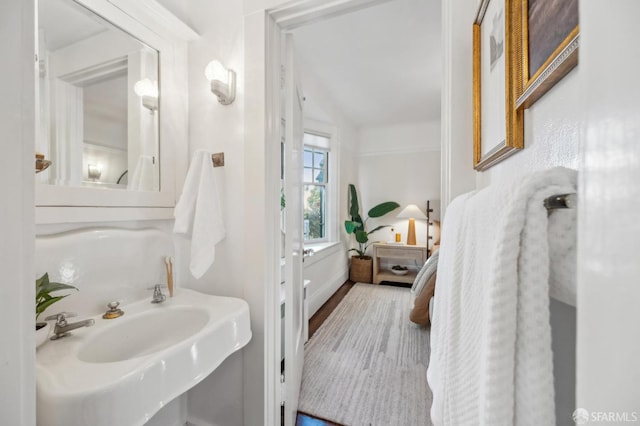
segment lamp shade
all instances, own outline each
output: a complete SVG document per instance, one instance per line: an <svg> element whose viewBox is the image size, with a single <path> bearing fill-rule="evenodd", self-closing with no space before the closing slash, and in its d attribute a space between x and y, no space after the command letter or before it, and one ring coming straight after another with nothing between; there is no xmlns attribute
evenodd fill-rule
<svg viewBox="0 0 640 426"><path fill-rule="evenodd" d="M403 219L412 219L410 218L416 219L427 220L426 215L422 212L420 208L413 204L410 204L401 211L396 217Z"/></svg>

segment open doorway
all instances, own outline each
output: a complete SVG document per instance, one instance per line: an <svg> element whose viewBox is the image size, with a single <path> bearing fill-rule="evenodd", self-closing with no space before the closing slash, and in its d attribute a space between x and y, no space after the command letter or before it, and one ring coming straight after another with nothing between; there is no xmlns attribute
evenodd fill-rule
<svg viewBox="0 0 640 426"><path fill-rule="evenodd" d="M304 216L300 217L304 239L317 241L305 241L305 250L312 249L315 257L306 259L303 275L310 282L306 292L305 322L345 280L348 274L347 251L354 242L343 232L343 222L348 218L347 191L349 182L357 185L362 205L366 209L384 200L394 200L403 207L409 204L426 205L427 200L438 200L440 193L440 88L441 81L440 1L396 0L389 2L372 2L365 7L337 13L329 7L323 17L314 16L293 24L276 11L271 14L277 24L271 40L279 39L270 57L287 58L281 36L285 31L292 36L295 56L305 100L303 118L304 133L311 136L303 146L302 180L305 188L313 187L303 199ZM371 229L383 223L390 226L372 236L375 241L392 241L397 233L405 241L408 222L391 215L381 220L372 220ZM418 244L427 244L427 223L417 223ZM287 383L287 399L299 383ZM297 341L297 337L284 335L284 340ZM309 164L304 164L304 155L309 152ZM311 179L308 183L303 176L308 170ZM307 199L319 201L316 209ZM322 146L318 146L318 137L326 139ZM285 80L289 71L285 66Z"/></svg>

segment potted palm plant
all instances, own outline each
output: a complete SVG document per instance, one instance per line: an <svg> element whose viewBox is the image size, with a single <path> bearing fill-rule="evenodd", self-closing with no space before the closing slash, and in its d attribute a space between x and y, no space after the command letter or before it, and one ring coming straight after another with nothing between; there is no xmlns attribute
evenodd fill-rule
<svg viewBox="0 0 640 426"><path fill-rule="evenodd" d="M77 290L77 288L73 286L56 282L50 282L47 272L41 277L35 280L36 288L35 305L36 317L36 321L40 315L50 306L55 303L68 296L69 295L53 296L50 294L61 290L73 289ZM36 347L39 346L46 341L49 334L50 328L49 323L45 322L36 322Z"/></svg>
<svg viewBox="0 0 640 426"><path fill-rule="evenodd" d="M345 220L345 229L348 234L354 234L358 247L347 251L357 253L351 257L350 276L350 280L356 282L364 282L368 283L372 282L372 271L373 261L371 256L366 255L366 251L369 245L368 240L369 235L379 230L389 226L390 225L381 225L370 231L366 231L366 223L369 218L375 218L383 216L394 210L400 206L397 202L389 201L378 204L369 210L367 214L367 218L363 221L360 214L360 207L358 201L356 188L353 184L349 184L350 206L349 212L351 220Z"/></svg>

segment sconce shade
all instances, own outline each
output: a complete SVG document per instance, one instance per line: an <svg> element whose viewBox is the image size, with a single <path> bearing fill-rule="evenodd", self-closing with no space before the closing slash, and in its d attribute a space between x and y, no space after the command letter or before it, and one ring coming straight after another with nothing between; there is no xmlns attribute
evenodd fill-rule
<svg viewBox="0 0 640 426"><path fill-rule="evenodd" d="M225 84L229 84L228 77L228 71L218 60L212 60L207 66L205 70L205 75L208 81L217 80Z"/></svg>
<svg viewBox="0 0 640 426"><path fill-rule="evenodd" d="M427 220L426 215L415 205L411 204L404 208L396 217L403 219L409 219L409 222L407 236L407 245L416 245L415 224L415 219Z"/></svg>
<svg viewBox="0 0 640 426"><path fill-rule="evenodd" d="M88 164L88 178L92 180L95 180L100 179L103 167L101 164L96 165L94 164Z"/></svg>
<svg viewBox="0 0 640 426"><path fill-rule="evenodd" d="M147 78L145 78L135 83L134 87L134 91L139 97L148 96L158 98L158 89L157 84L153 82Z"/></svg>
<svg viewBox="0 0 640 426"><path fill-rule="evenodd" d="M205 76L210 82L211 86L211 90L218 98L218 100L221 104L226 105L230 104L235 100L236 84L236 73L232 70L226 69L219 61L215 60L208 64L205 70Z"/></svg>
<svg viewBox="0 0 640 426"><path fill-rule="evenodd" d="M134 91L140 98L141 96L143 106L151 111L151 114L158 109L158 98L159 92L157 83L145 78L135 83L134 87Z"/></svg>

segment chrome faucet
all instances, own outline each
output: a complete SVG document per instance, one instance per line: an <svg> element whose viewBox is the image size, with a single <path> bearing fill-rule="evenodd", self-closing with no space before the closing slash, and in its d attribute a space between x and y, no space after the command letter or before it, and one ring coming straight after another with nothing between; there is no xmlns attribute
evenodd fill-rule
<svg viewBox="0 0 640 426"><path fill-rule="evenodd" d="M151 303L161 303L165 302L166 298L166 296L162 293L160 284L156 284L154 287L153 297L152 298Z"/></svg>
<svg viewBox="0 0 640 426"><path fill-rule="evenodd" d="M53 320L57 320L53 331L54 335L49 340L56 340L60 338L64 337L68 335L70 331L83 327L93 326L95 323L94 319L88 319L80 321L73 323L68 323L67 318L75 317L77 314L69 312L62 312L57 314L46 317L44 321Z"/></svg>

